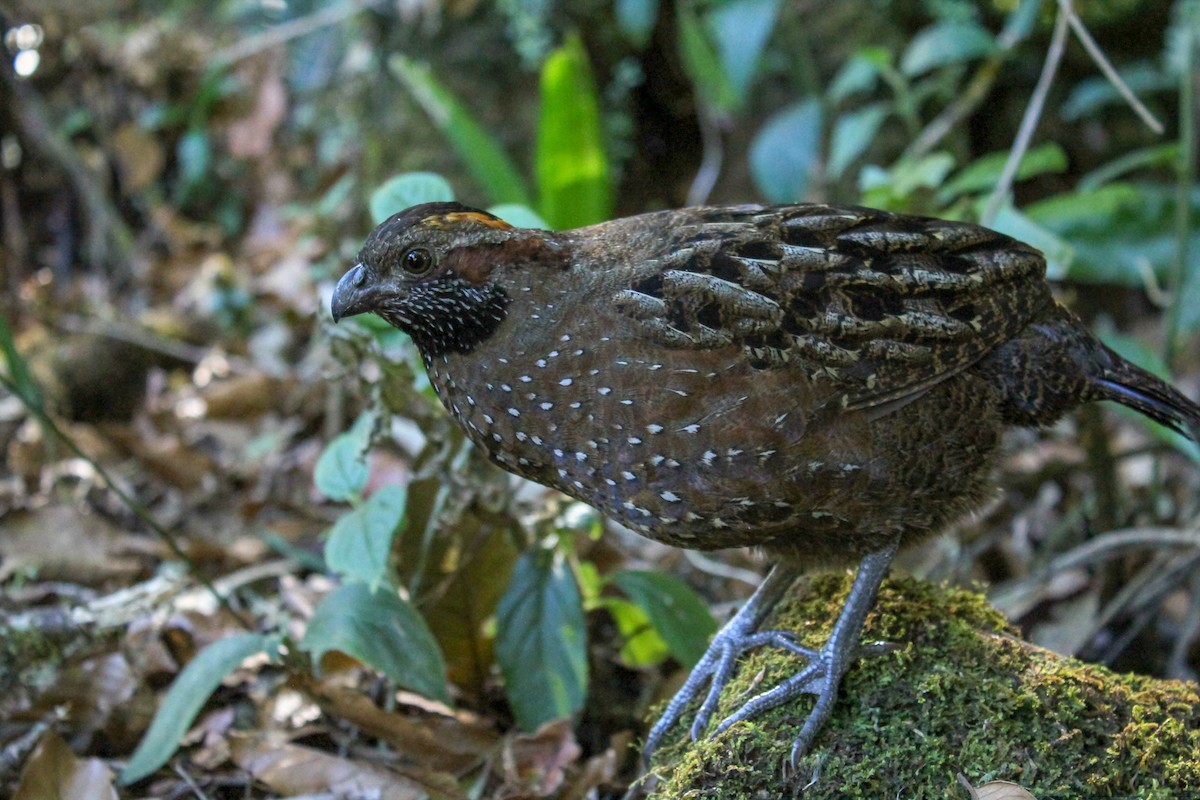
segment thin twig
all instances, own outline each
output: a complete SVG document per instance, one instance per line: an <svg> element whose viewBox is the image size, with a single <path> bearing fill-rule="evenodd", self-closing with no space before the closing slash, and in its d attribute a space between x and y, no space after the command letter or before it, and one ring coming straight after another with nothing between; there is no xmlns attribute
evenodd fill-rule
<svg viewBox="0 0 1200 800"><path fill-rule="evenodd" d="M327 7L312 14L276 25L259 34L245 38L215 52L209 62L211 67L223 68L264 51L324 28L336 25L366 9L381 4L381 0L350 0L342 3Z"/></svg>
<svg viewBox="0 0 1200 800"><path fill-rule="evenodd" d="M714 111L709 108L703 101L699 101L699 111L698 118L703 146L701 163L687 193L687 206L703 205L708 199L721 171L724 153L720 124Z"/></svg>
<svg viewBox="0 0 1200 800"><path fill-rule="evenodd" d="M1018 26L1010 24L1003 29L997 39L997 48L986 57L969 80L962 92L920 131L903 153L900 160L916 160L927 154L964 119L971 115L988 96L1000 72L1001 67L1015 48L1025 37L1018 32Z"/></svg>
<svg viewBox="0 0 1200 800"><path fill-rule="evenodd" d="M1005 199L1010 192L1021 162L1028 148L1043 111L1047 96L1063 54L1068 31L1067 13L1060 10L1054 29L1041 74L1027 107L1001 176L981 216L981 224L988 225L993 223Z"/></svg>
<svg viewBox="0 0 1200 800"><path fill-rule="evenodd" d="M1164 131L1164 126L1137 97L1113 66L1093 38L1073 8L1071 0L1059 0L1060 14L1065 16L1073 31L1089 55L1123 98L1154 133L1161 135Z"/></svg>
<svg viewBox="0 0 1200 800"><path fill-rule="evenodd" d="M1164 354L1167 364L1171 366L1181 339L1185 286L1189 269L1192 212L1191 195L1197 179L1196 132L1196 82L1195 67L1197 12L1192 12L1193 19L1186 19L1181 26L1184 32L1182 45L1179 96L1179 139L1181 154L1180 168L1176 180L1174 225L1175 253L1171 282L1172 302L1168 308Z"/></svg>

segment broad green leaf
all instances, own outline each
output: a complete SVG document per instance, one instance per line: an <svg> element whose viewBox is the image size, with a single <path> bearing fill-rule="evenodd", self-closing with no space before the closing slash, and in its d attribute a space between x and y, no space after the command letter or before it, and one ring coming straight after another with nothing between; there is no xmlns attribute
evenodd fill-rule
<svg viewBox="0 0 1200 800"><path fill-rule="evenodd" d="M878 48L864 48L847 60L832 80L827 91L827 96L831 104L835 104L856 93L872 91L878 82L881 64L890 64L891 52Z"/></svg>
<svg viewBox="0 0 1200 800"><path fill-rule="evenodd" d="M939 67L969 61L994 51L996 44L993 35L977 23L970 21L943 21L926 28L915 36L900 60L900 69L907 76L915 76Z"/></svg>
<svg viewBox="0 0 1200 800"><path fill-rule="evenodd" d="M623 640L620 650L620 658L627 666L636 667L660 664L671 654L668 646L654 626L645 611L631 601L609 597L603 599L601 604L611 615Z"/></svg>
<svg viewBox="0 0 1200 800"><path fill-rule="evenodd" d="M438 129L442 131L491 200L496 203L530 203L528 192L517 168L502 148L450 91L435 79L429 67L397 54L390 57L389 66L428 115Z"/></svg>
<svg viewBox="0 0 1200 800"><path fill-rule="evenodd" d="M935 189L945 182L946 176L954 166L954 159L950 154L938 151L916 160L904 160L897 162L890 171L870 165L861 170L859 176L860 188L863 193L862 204L872 207L903 210L907 200L919 190Z"/></svg>
<svg viewBox="0 0 1200 800"><path fill-rule="evenodd" d="M1052 280L1062 280L1067 274L1075 258L1074 248L1065 240L1028 217L1013 207L1011 202L1005 202L1001 207L990 227L995 230L1039 249L1044 254L1047 264L1047 277Z"/></svg>
<svg viewBox="0 0 1200 800"><path fill-rule="evenodd" d="M490 207L488 212L516 227L543 229L550 229L549 224L539 215L527 206L516 204L503 204Z"/></svg>
<svg viewBox="0 0 1200 800"><path fill-rule="evenodd" d="M448 581L439 584L439 590L423 607L424 615L445 659L451 681L470 695L483 692L495 665L494 648L494 615L499 600L507 587L518 555L512 531L481 520L473 513L460 518L455 525L455 535L459 541L468 543L452 566L454 571Z"/></svg>
<svg viewBox="0 0 1200 800"><path fill-rule="evenodd" d="M396 684L442 702L450 703L445 681L445 667L440 651L427 625L415 607L391 588L381 587L375 591L362 582L352 582L339 587L322 599L310 620L300 648L309 653L318 665L325 654L336 650L382 672Z"/></svg>
<svg viewBox="0 0 1200 800"><path fill-rule="evenodd" d="M552 548L523 554L518 561L510 583L497 608L496 656L507 687L507 695L520 729L533 732L543 722L571 716L583 706L587 689L586 629L579 590L574 577L561 555Z"/></svg>
<svg viewBox="0 0 1200 800"><path fill-rule="evenodd" d="M539 193L539 213L555 229L571 228L606 220L611 213L612 197L607 161L604 153L598 101L588 59L579 35L571 35L563 45L548 56L541 72L541 102L538 131L536 168Z"/></svg>
<svg viewBox="0 0 1200 800"><path fill-rule="evenodd" d="M1002 173L1009 155L1008 151L999 151L984 155L965 167L956 175L944 184L938 194L938 202L944 205L961 195L993 190ZM1026 151L1017 169L1016 180L1023 180L1050 172L1059 173L1064 172L1068 166L1066 153L1057 142L1048 142Z"/></svg>
<svg viewBox="0 0 1200 800"><path fill-rule="evenodd" d="M1087 192L1077 191L1051 197L1025 207L1025 213L1042 224L1061 232L1079 225L1095 225L1104 228L1110 227L1118 215L1142 202L1142 193L1131 183L1111 183L1103 187Z"/></svg>
<svg viewBox="0 0 1200 800"><path fill-rule="evenodd" d="M380 487L364 504L345 514L335 523L325 546L325 558L328 569L348 580L352 579L361 580L373 588L390 580L392 573L389 560L394 535L404 522L407 494L406 488L395 485Z"/></svg>
<svg viewBox="0 0 1200 800"><path fill-rule="evenodd" d="M874 103L844 114L835 122L830 141L830 151L827 168L830 176L835 179L841 176L847 167L863 154L873 141L889 111L888 105L883 103Z"/></svg>
<svg viewBox="0 0 1200 800"><path fill-rule="evenodd" d="M1116 87L1105 77L1097 75L1080 80L1072 90L1058 112L1062 119L1072 122L1094 114L1110 106L1126 106L1127 102ZM1176 86L1177 79L1160 69L1156 64L1149 62L1140 62L1120 67L1116 70L1134 94L1142 98L1157 91L1172 89Z"/></svg>
<svg viewBox="0 0 1200 800"><path fill-rule="evenodd" d="M757 189L772 203L796 202L803 198L819 154L822 125L822 114L819 102L813 98L788 107L771 118L756 135L750 147L751 170Z"/></svg>
<svg viewBox="0 0 1200 800"><path fill-rule="evenodd" d="M618 27L622 34L638 47L646 46L657 19L659 5L658 0L615 0L615 13Z"/></svg>
<svg viewBox="0 0 1200 800"><path fill-rule="evenodd" d="M732 111L738 104L737 95L729 78L724 70L714 47L709 40L690 0L683 0L676 4L676 13L681 57L689 77L697 92L708 106L724 111Z"/></svg>
<svg viewBox="0 0 1200 800"><path fill-rule="evenodd" d="M392 215L417 204L432 202L446 202L455 200L453 189L444 177L436 173L428 172L410 172L395 176L385 182L372 193L369 203L370 211L374 224L378 225Z"/></svg>
<svg viewBox="0 0 1200 800"><path fill-rule="evenodd" d="M623 571L613 575L613 581L647 616L657 632L667 644L673 656L682 664L689 667L694 666L706 651L709 639L717 630L717 625L706 605L689 587L670 575L647 571Z"/></svg>
<svg viewBox="0 0 1200 800"><path fill-rule="evenodd" d="M1081 177L1076 186L1077 191L1089 191L1097 189L1134 171L1149 168L1178 169L1182 162L1182 149L1178 140L1149 146L1133 150L1112 160Z"/></svg>
<svg viewBox="0 0 1200 800"><path fill-rule="evenodd" d="M330 499L344 502L359 498L367 483L369 471L366 453L374 423L374 415L370 412L364 412L349 430L336 436L326 447L319 458L314 471L314 482L318 490Z"/></svg>
<svg viewBox="0 0 1200 800"><path fill-rule="evenodd" d="M706 17L707 24L725 75L738 105L742 105L745 101L762 53L775 26L781 0L728 0L711 8Z"/></svg>
<svg viewBox="0 0 1200 800"><path fill-rule="evenodd" d="M120 783L127 785L138 781L162 767L177 749L182 738L210 697L227 677L248 657L265 652L274 647L272 637L254 633L241 633L217 640L198 653L177 676L152 722L120 776Z"/></svg>

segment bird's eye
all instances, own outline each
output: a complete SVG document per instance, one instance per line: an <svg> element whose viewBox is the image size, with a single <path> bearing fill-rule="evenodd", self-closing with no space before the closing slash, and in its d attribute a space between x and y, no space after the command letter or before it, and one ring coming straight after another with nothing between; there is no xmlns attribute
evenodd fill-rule
<svg viewBox="0 0 1200 800"><path fill-rule="evenodd" d="M402 265L405 271L413 276L422 276L428 273L433 269L434 261L432 254L427 250L423 248L414 248L405 252L402 257Z"/></svg>

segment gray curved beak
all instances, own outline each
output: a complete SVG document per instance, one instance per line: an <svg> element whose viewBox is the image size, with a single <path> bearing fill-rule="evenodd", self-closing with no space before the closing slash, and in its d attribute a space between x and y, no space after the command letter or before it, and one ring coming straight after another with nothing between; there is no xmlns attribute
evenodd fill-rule
<svg viewBox="0 0 1200 800"><path fill-rule="evenodd" d="M374 293L368 283L368 274L363 264L357 264L342 276L335 288L331 302L331 312L335 323L344 318L356 315L371 310Z"/></svg>

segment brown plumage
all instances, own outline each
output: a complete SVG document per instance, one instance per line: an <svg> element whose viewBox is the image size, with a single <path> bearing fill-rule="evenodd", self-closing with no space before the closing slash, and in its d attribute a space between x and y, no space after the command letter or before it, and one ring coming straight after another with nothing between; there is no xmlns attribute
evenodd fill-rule
<svg viewBox="0 0 1200 800"><path fill-rule="evenodd" d="M448 202L413 207L387 220L366 239L357 266L340 281L332 301L335 319L370 310L413 336L441 400L475 443L503 468L579 498L648 537L691 549L758 546L780 557L782 565L723 632L650 737L653 746L707 681L713 682L692 733L701 732L740 651L773 640L755 629L803 563L864 559L858 580L829 645L820 652L801 651L813 663L790 681L752 700L721 727L804 692L819 694L818 702L796 745L802 753L827 715L877 586L898 543L935 532L979 504L990 488L989 475L1005 425L1046 425L1083 402L1108 399L1125 404L1196 438L1200 409L1169 386L1108 350L1050 296L1039 251L982 227L851 207L819 205L707 207L652 213L558 233L512 227L488 214Z"/></svg>

